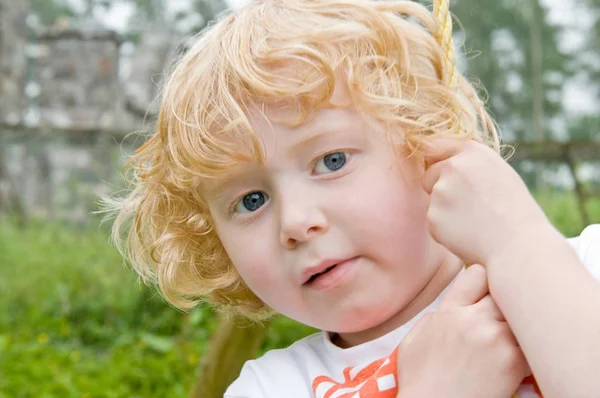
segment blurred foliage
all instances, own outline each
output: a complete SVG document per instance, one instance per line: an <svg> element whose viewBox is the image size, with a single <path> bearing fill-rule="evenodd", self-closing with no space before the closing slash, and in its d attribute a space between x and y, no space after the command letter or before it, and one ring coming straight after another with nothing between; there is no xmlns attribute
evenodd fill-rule
<svg viewBox="0 0 600 398"><path fill-rule="evenodd" d="M588 81L595 83L599 81L600 77L600 64L598 54L598 50L600 43L600 0L576 0L576 4L585 6L586 10L586 16L592 19L592 27L586 36L587 42L583 50L579 52L576 67L581 71L587 73ZM597 84L593 84L597 98L600 96L600 91Z"/></svg>
<svg viewBox="0 0 600 398"><path fill-rule="evenodd" d="M184 397L193 382L198 361L205 351L208 340L216 325L214 312L205 305L185 315L167 305L158 295L137 283L132 271L125 267L117 252L107 242L108 231L102 229L81 229L43 222L33 222L21 231L12 222L5 220L0 223L0 352L0 397ZM536 196L558 229L568 236L578 235L582 227L574 196L569 193L554 192ZM272 322L262 351L286 346L315 330L283 317L276 317ZM590 210L595 221L600 221L600 197L590 202Z"/></svg>
<svg viewBox="0 0 600 398"><path fill-rule="evenodd" d="M81 229L35 221L20 231L11 221L0 222L0 359L0 397L184 397L195 376L195 370L215 324L215 315L206 305L185 315L167 305L158 295L137 283L132 271L125 267L118 253L107 242L107 231L100 229ZM278 317L270 330L266 349L286 346L313 330Z"/></svg>
<svg viewBox="0 0 600 398"><path fill-rule="evenodd" d="M568 128L571 141L582 141L586 140L591 141L600 141L600 116L596 115L589 115L587 116L583 116L570 121Z"/></svg>
<svg viewBox="0 0 600 398"><path fill-rule="evenodd" d="M573 73L568 67L570 56L559 51L558 40L559 28L545 23L547 11L536 1L519 1L475 2L468 0L460 0L454 10L465 29L465 39L464 46L468 56L467 73L479 79L490 96L489 106L492 113L507 133L514 134L516 139L532 139L533 128L532 107L534 100L533 78L535 73L541 76L553 76L552 79L544 79L543 86L545 94L543 107L546 118L551 118L562 112L562 95L547 95L552 92L561 93L564 82ZM536 25L543 38L541 51L543 55L542 70L534 70L532 55L531 23L534 13L533 7L543 16ZM547 136L556 132L546 131Z"/></svg>

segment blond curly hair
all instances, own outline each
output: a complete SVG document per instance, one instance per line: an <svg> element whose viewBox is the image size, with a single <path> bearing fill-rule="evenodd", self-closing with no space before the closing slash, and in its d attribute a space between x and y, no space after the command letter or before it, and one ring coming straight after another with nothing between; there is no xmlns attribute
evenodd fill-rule
<svg viewBox="0 0 600 398"><path fill-rule="evenodd" d="M129 160L126 165L133 187L128 196L111 202L116 218L113 228L113 240L144 282L157 283L164 297L177 308L190 309L202 299L231 308L249 317L260 318L270 311L245 285L222 247L202 192L203 182L224 174L238 162L260 158L260 147L254 138L250 157L235 147L231 134L253 135L247 116L250 104L292 103L299 116L289 124L300 124L312 111L330 100L337 80L348 87L353 104L372 119L389 126L390 134L402 130L402 141L411 153L418 156L420 148L431 143L432 138L442 136L485 142L498 150L499 140L495 127L474 87L459 73L457 87L451 88L442 83L449 70L444 70L444 51L434 36L440 27L428 9L412 1L326 0L260 0L224 17L199 35L192 46L175 64L165 84L155 133Z"/></svg>

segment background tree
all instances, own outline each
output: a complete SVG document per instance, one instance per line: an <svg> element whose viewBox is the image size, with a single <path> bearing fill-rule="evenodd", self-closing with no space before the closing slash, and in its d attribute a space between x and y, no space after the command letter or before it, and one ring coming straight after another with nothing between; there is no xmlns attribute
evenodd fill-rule
<svg viewBox="0 0 600 398"><path fill-rule="evenodd" d="M555 137L558 132L547 121L562 113L562 94L563 84L573 73L569 67L570 55L561 52L558 45L559 27L548 24L548 11L538 0L524 1L501 0L492 2L484 2L473 0L457 0L453 9L463 28L462 32L458 32L458 42L463 41L468 57L464 64L467 75L478 77L489 96L489 105L492 113L508 137L523 140L530 140L534 138L535 125L534 118L542 118L537 123L542 124L545 138Z"/></svg>

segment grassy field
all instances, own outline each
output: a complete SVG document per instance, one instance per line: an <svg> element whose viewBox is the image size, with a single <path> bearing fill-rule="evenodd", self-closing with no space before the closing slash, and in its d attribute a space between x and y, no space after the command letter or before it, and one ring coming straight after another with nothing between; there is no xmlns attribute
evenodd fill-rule
<svg viewBox="0 0 600 398"><path fill-rule="evenodd" d="M171 308L149 290L139 285L131 271L125 267L117 252L108 244L107 231L100 228L93 230L78 230L57 225L33 222L24 230L18 230L12 223L5 221L0 223L0 397L141 397L185 397L194 378L197 361L204 353L208 338L215 325L213 313L205 306L185 315ZM547 194L537 198L556 226L568 236L577 235L582 226L574 198L566 194ZM278 318L272 324L264 349L285 346L312 331L284 318ZM594 222L600 222L600 198L589 205Z"/></svg>

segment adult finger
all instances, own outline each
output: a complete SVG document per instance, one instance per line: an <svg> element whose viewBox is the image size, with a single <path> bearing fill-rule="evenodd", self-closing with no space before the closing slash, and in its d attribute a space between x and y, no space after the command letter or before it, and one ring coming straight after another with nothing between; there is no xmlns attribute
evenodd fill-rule
<svg viewBox="0 0 600 398"><path fill-rule="evenodd" d="M434 164L447 159L457 154L464 148L466 141L458 139L444 138L438 138L426 144L421 147L423 156L428 167L430 167Z"/></svg>
<svg viewBox="0 0 600 398"><path fill-rule="evenodd" d="M457 277L448 289L440 304L440 308L455 306L466 306L474 304L479 301L489 293L486 270L482 265L474 264Z"/></svg>
<svg viewBox="0 0 600 398"><path fill-rule="evenodd" d="M473 306L477 309L483 311L487 314L493 319L497 321L506 322L503 314L490 294L488 294Z"/></svg>
<svg viewBox="0 0 600 398"><path fill-rule="evenodd" d="M429 167L423 175L422 180L422 185L425 191L429 194L431 194L435 185L439 180L446 164L445 162L438 162Z"/></svg>

